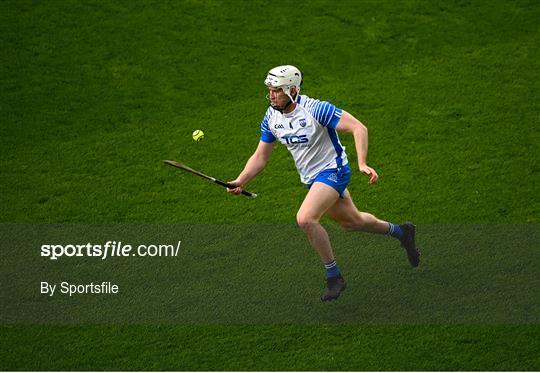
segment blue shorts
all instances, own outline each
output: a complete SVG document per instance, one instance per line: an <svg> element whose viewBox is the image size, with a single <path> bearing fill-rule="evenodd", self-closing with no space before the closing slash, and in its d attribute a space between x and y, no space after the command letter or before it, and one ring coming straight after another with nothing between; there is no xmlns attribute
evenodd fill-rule
<svg viewBox="0 0 540 373"><path fill-rule="evenodd" d="M348 163L347 165L341 167L339 172L337 168L327 169L320 172L316 177L312 183L307 185L309 189L316 182L320 182L328 185L335 189L339 194L340 198L343 199L344 197L344 192L347 186L350 181L351 175L351 171Z"/></svg>

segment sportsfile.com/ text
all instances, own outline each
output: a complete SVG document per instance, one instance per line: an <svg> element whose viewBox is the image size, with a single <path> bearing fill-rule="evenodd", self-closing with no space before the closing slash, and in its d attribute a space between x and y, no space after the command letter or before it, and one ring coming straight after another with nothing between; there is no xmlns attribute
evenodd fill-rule
<svg viewBox="0 0 540 373"><path fill-rule="evenodd" d="M56 244L45 244L41 246L41 257L47 257L52 260L56 260L62 257L97 257L103 260L112 257L130 257L134 256L145 257L177 257L180 250L181 240L174 245L170 244L140 244L135 247L129 244L124 244L120 241L108 241L104 244L95 244L91 243L81 244L68 244L64 245Z"/></svg>

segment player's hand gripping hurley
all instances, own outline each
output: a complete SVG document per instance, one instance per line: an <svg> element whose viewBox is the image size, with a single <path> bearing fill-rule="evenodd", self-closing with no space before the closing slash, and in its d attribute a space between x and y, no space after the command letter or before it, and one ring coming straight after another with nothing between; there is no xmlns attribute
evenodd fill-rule
<svg viewBox="0 0 540 373"><path fill-rule="evenodd" d="M203 178L218 185L231 189L237 188L236 187L225 182L204 174L189 167L181 163L171 160L163 160L164 163L169 165L183 170ZM250 198L254 198L257 197L257 194L249 192L242 190L240 193Z"/></svg>

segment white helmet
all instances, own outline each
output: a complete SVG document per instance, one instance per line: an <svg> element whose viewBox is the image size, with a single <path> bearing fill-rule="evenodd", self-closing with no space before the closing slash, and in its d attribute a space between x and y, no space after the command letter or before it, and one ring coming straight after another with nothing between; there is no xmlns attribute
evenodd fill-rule
<svg viewBox="0 0 540 373"><path fill-rule="evenodd" d="M297 95L300 91L300 87L302 83L302 74L299 69L294 66L290 65L284 65L273 68L269 71L265 80L265 85L272 88L282 88L283 92L294 102L295 101L291 95L291 87L295 87L297 91Z"/></svg>

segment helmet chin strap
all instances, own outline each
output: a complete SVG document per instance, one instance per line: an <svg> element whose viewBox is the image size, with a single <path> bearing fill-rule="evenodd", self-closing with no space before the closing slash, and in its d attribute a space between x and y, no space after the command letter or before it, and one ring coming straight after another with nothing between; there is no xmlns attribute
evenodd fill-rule
<svg viewBox="0 0 540 373"><path fill-rule="evenodd" d="M266 99L270 102L270 106L274 109L277 110L282 113L292 104L295 102L290 94L291 93L286 93L286 94L289 99L289 100L283 108L278 107L280 106L272 105L272 104L268 94L266 95ZM297 91L297 97L299 93Z"/></svg>
<svg viewBox="0 0 540 373"><path fill-rule="evenodd" d="M293 103L290 99L284 107L280 107L275 105L272 105L270 102L270 106L274 109L277 110L282 113Z"/></svg>

